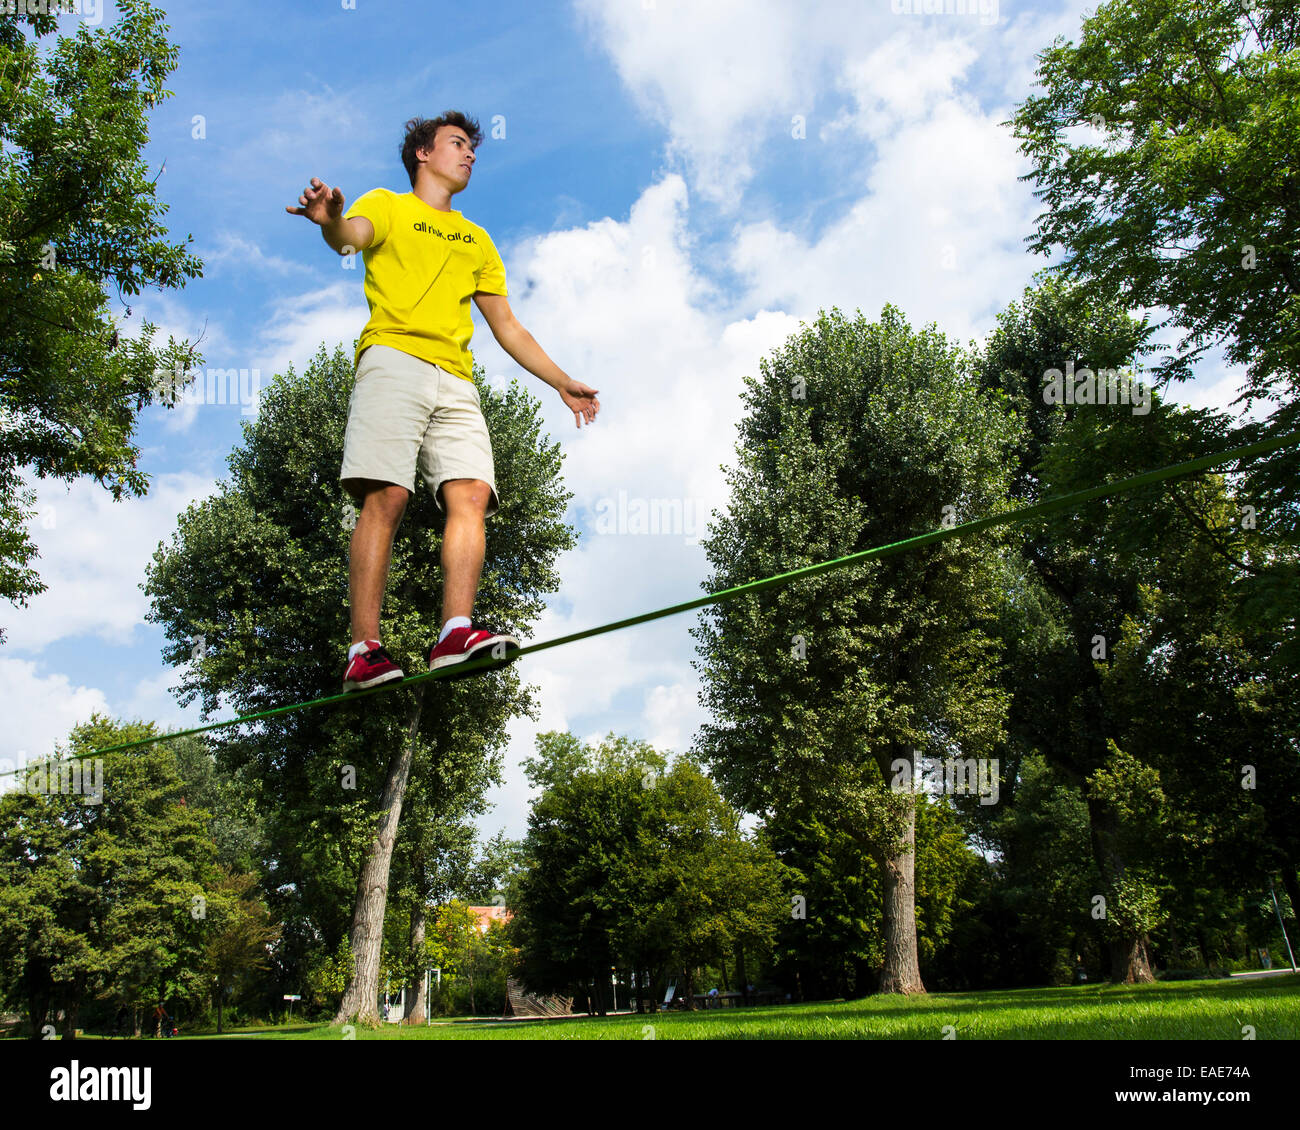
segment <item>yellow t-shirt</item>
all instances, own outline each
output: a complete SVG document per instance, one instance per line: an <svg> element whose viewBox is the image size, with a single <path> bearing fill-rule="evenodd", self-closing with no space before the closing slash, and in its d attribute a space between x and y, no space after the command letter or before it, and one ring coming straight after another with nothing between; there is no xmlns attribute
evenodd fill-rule
<svg viewBox="0 0 1300 1130"><path fill-rule="evenodd" d="M406 352L472 381L473 359L468 347L473 331L470 297L476 292L507 295L503 261L485 230L464 218L459 211L440 212L410 192L400 194L378 187L360 196L345 213L345 219L363 215L374 226L374 240L362 253L365 270L364 288L371 315L359 339L356 361L367 346L380 343Z"/></svg>

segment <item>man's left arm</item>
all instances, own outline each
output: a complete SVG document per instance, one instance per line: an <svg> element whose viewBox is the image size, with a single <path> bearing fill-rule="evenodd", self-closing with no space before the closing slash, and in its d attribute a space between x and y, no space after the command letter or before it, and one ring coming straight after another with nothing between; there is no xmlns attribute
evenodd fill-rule
<svg viewBox="0 0 1300 1130"><path fill-rule="evenodd" d="M574 412L576 426L580 427L584 418L589 423L593 422L599 409L598 391L566 375L545 352L528 330L520 323L511 310L506 296L479 291L474 293L473 298L503 350L522 367L556 389L564 403Z"/></svg>

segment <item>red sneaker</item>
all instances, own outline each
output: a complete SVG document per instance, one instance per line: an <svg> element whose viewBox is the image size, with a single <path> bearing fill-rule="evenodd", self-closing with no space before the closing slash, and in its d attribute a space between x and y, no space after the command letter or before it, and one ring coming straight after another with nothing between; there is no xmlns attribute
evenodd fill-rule
<svg viewBox="0 0 1300 1130"><path fill-rule="evenodd" d="M365 689L388 682L403 679L404 673L378 641L366 640L369 650L358 652L348 663L344 675L343 692Z"/></svg>
<svg viewBox="0 0 1300 1130"><path fill-rule="evenodd" d="M504 662L509 662L520 649L518 639L487 628L472 626L454 628L442 642L434 645L429 652L429 671L491 654Z"/></svg>

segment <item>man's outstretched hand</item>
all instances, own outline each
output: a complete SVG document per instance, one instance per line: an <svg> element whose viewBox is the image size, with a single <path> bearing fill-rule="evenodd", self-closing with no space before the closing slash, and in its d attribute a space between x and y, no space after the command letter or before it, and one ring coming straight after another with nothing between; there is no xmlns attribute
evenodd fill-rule
<svg viewBox="0 0 1300 1130"><path fill-rule="evenodd" d="M600 406L596 396L598 391L570 378L567 383L556 387L566 406L575 413L575 426L581 427L584 417L589 424L594 421Z"/></svg>
<svg viewBox="0 0 1300 1130"><path fill-rule="evenodd" d="M323 227L342 216L344 204L344 197L339 187L331 188L323 183L319 178L313 177L310 184L298 198L301 207L285 206L288 213L304 216Z"/></svg>

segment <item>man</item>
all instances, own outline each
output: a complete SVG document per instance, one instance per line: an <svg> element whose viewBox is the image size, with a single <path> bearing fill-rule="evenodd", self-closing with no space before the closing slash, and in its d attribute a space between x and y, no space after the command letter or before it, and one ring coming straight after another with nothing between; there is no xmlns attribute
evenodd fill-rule
<svg viewBox="0 0 1300 1130"><path fill-rule="evenodd" d="M381 645L379 615L395 533L419 471L446 518L441 558L444 578L443 627L428 656L430 671L490 652L506 660L520 645L514 638L474 624L470 619L484 560L486 519L499 511L491 445L473 375L471 297L502 347L519 365L553 387L575 416L575 426L593 422L599 409L598 391L568 377L548 356L510 310L503 263L487 232L450 207L452 196L468 187L482 135L477 122L454 110L436 119L408 121L401 153L413 191L399 195L381 187L363 194L344 215L344 194L314 178L289 212L317 222L328 245L342 255L362 251L370 317L359 340L340 480L361 508L350 546L351 647L347 656L343 690L352 691L403 678L403 672Z"/></svg>

